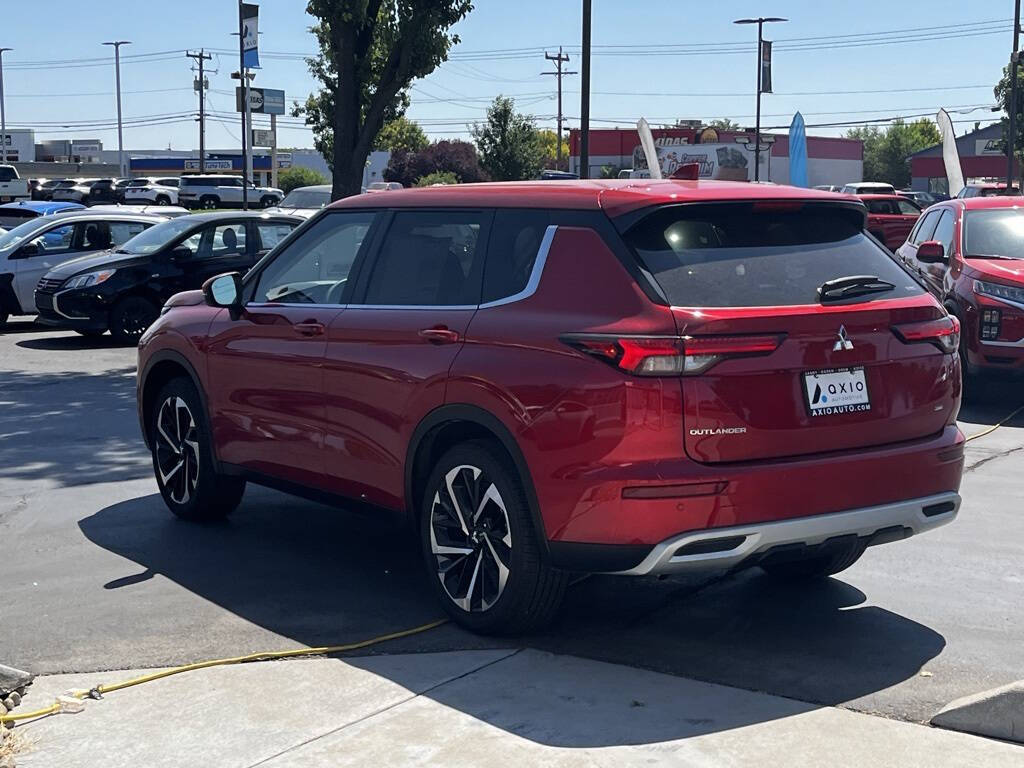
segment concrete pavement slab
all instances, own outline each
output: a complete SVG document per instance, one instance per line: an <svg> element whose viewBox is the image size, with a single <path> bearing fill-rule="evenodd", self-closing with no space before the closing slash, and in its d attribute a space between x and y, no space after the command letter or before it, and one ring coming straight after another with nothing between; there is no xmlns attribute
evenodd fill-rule
<svg viewBox="0 0 1024 768"><path fill-rule="evenodd" d="M601 662L526 650L461 652L275 662L202 670L111 694L103 701L87 703L86 713L49 718L24 727L35 748L19 760L23 768L91 766L156 768L196 764L223 766L385 766L624 765L747 766L751 765L944 767L969 765L975 768L1024 766L1024 748L956 733ZM67 688L88 686L136 672L40 677L33 705Z"/></svg>
<svg viewBox="0 0 1024 768"><path fill-rule="evenodd" d="M931 723L936 726L1024 744L1024 681L1018 681L1002 687L953 701L932 718Z"/></svg>

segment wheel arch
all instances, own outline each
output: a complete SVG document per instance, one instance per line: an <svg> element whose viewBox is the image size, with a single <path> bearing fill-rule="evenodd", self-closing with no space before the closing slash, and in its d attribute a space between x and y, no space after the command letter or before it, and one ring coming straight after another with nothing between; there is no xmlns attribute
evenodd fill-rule
<svg viewBox="0 0 1024 768"><path fill-rule="evenodd" d="M206 394L195 368L185 356L173 350L159 350L151 356L140 373L137 387L138 411L140 426L147 448L152 448L152 437L150 433L149 418L157 393L171 379L182 376L191 380L198 393L202 410L207 424L210 424L210 413ZM216 465L216 454L213 459Z"/></svg>
<svg viewBox="0 0 1024 768"><path fill-rule="evenodd" d="M434 462L446 451L453 446L471 439L490 439L499 443L512 462L522 482L540 548L545 558L549 556L548 538L529 467L513 434L497 416L479 407L467 404L446 404L431 411L419 422L410 439L405 464L405 501L406 515L411 523L419 516L419 500Z"/></svg>

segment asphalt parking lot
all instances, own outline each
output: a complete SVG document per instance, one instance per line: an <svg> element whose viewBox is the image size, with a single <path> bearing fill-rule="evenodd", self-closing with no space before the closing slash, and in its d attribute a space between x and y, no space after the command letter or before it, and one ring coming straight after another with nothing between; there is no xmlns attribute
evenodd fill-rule
<svg viewBox="0 0 1024 768"><path fill-rule="evenodd" d="M239 512L226 524L194 525L172 519L159 498L134 414L134 349L15 322L0 339L0 662L42 674L159 666L262 650L349 642L417 625L439 617L413 543L389 524L250 486ZM642 580L589 577L572 586L561 622L542 635L513 639L483 639L449 626L380 647L379 653L525 646L614 662L922 723L950 700L1024 678L1024 516L1021 511L1024 458L1023 411L1000 428L969 442L960 519L928 536L873 549L852 569L812 589L781 585L752 570L736 576ZM1024 386L1013 382L991 385L962 414L962 429L970 436L986 430L1024 403Z"/></svg>

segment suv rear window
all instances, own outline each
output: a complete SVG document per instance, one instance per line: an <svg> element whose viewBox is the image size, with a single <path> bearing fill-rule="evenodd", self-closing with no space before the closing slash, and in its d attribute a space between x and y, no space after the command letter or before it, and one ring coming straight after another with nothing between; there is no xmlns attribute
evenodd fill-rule
<svg viewBox="0 0 1024 768"><path fill-rule="evenodd" d="M895 289L858 300L887 299L919 294L924 290L900 265L864 233L862 215L854 208L830 205L751 202L666 207L649 215L623 235L626 241L672 305L692 307L744 307L818 304L817 288L830 279L854 275L872 275L894 284Z"/></svg>

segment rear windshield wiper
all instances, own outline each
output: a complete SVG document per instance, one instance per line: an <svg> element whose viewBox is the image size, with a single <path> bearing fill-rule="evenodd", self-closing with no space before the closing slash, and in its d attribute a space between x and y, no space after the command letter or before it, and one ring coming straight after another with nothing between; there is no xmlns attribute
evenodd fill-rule
<svg viewBox="0 0 1024 768"><path fill-rule="evenodd" d="M831 279L817 288L820 302L843 299L866 294L889 291L894 289L894 284L881 279L876 276L866 275L855 275Z"/></svg>

